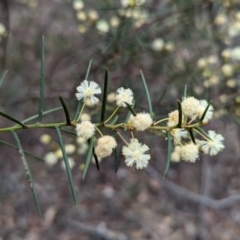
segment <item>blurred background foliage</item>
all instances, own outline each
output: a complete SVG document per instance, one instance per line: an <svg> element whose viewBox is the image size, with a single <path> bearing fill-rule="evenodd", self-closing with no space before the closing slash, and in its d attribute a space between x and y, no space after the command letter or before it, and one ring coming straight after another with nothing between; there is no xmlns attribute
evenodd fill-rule
<svg viewBox="0 0 240 240"><path fill-rule="evenodd" d="M240 230L239 197L239 161L240 83L240 5L238 0L124 0L120 1L44 0L1 0L0 5L0 73L7 69L8 74L1 88L1 110L21 120L37 113L39 94L41 36L45 35L46 61L45 110L60 106L59 95L65 98L73 114L77 104L75 96L76 87L84 78L90 59L92 63L89 79L97 82L103 87L105 66L110 71L109 94L121 86L132 88L136 98L136 111L147 111L147 102L139 70L143 71L152 97L154 113L157 118L163 117L177 108L177 99L181 99L185 85L188 85L188 94L199 99L213 100L215 115L209 126L224 136L226 148L222 153L210 159L203 155L196 164L183 163L172 163L166 180L160 180L166 158L166 141L158 137L144 134L142 138L151 146L152 164L147 171L135 171L126 168L123 162L115 176L113 158L103 160L98 173L93 164L86 179L82 181L82 165L85 161L84 149L79 149L80 140L70 136L64 135L68 153L71 157L75 183L78 194L79 208L73 206L67 179L59 164L47 164L29 159L44 216L43 223L38 218L23 168L17 152L1 144L0 176L0 239L77 239L126 239L239 239ZM24 148L45 159L48 153L53 158L62 159L53 131L27 130L19 133ZM43 122L64 121L64 114L61 110L44 117ZM231 195L236 196L236 201L226 199L228 204L221 207L211 199L223 199ZM94 121L98 118L100 106L96 108L88 107L88 112ZM11 135L1 133L1 139L13 143ZM110 94L108 109L114 108ZM1 125L5 126L10 124L1 117ZM190 194L199 193L196 199Z"/></svg>

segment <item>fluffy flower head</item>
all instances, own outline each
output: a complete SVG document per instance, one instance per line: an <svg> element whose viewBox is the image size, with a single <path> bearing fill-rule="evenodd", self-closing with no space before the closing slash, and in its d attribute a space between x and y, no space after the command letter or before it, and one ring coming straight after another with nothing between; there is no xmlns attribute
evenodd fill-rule
<svg viewBox="0 0 240 240"><path fill-rule="evenodd" d="M95 131L95 129L94 124L93 124L89 121L84 121L79 124L77 124L76 128L76 132L78 137L83 137L84 139L88 139L92 137L94 135Z"/></svg>
<svg viewBox="0 0 240 240"><path fill-rule="evenodd" d="M205 154L209 154L211 156L215 155L225 147L222 142L223 142L224 138L222 135L214 133L216 132L211 130L209 132L208 130L208 135L212 140L205 141L201 141L200 144L202 149Z"/></svg>
<svg viewBox="0 0 240 240"><path fill-rule="evenodd" d="M186 97L188 98L184 98L181 104L182 106L182 111L184 115L191 118L195 116L197 114L199 106L200 106L200 101L193 97Z"/></svg>
<svg viewBox="0 0 240 240"><path fill-rule="evenodd" d="M117 144L115 138L114 138L111 136L106 135L101 137L98 140L97 145L95 149L95 153L99 159L101 159L111 155L114 148L116 148Z"/></svg>
<svg viewBox="0 0 240 240"><path fill-rule="evenodd" d="M84 102L90 99L92 103L93 104L97 104L99 100L99 99L94 96L96 94L101 94L101 89L98 84L92 81L85 80L77 87L77 91L79 91L75 94L78 100L84 99L83 100Z"/></svg>
<svg viewBox="0 0 240 240"><path fill-rule="evenodd" d="M180 162L180 153L181 147L179 146L175 146L174 150L171 155L171 161L174 162Z"/></svg>
<svg viewBox="0 0 240 240"><path fill-rule="evenodd" d="M57 163L58 159L56 155L52 152L48 152L45 156L44 159L47 164L51 166Z"/></svg>
<svg viewBox="0 0 240 240"><path fill-rule="evenodd" d="M169 118L167 125L170 127L177 125L179 120L179 111L177 110L174 111L168 114Z"/></svg>
<svg viewBox="0 0 240 240"><path fill-rule="evenodd" d="M143 131L150 127L153 122L153 121L149 113L139 113L135 116L131 115L129 119L129 121L130 125L134 127L135 129L139 131Z"/></svg>
<svg viewBox="0 0 240 240"><path fill-rule="evenodd" d="M196 145L191 142L192 143L189 143L183 146L181 146L180 155L183 160L190 162L195 162L199 156L199 153L198 146Z"/></svg>
<svg viewBox="0 0 240 240"><path fill-rule="evenodd" d="M128 146L124 146L122 150L122 154L124 155L126 159L125 160L127 166L136 166L136 169L141 169L146 168L150 159L150 155L145 153L146 152L150 149L149 148L147 145L139 143L140 142L136 139L134 138L130 140L130 144Z"/></svg>
<svg viewBox="0 0 240 240"><path fill-rule="evenodd" d="M133 93L131 89L125 89L122 87L120 88L115 92L117 93L116 96L116 104L121 107L127 107L127 104L126 106L125 102L129 104L130 105L134 104L133 103L134 98L133 97Z"/></svg>

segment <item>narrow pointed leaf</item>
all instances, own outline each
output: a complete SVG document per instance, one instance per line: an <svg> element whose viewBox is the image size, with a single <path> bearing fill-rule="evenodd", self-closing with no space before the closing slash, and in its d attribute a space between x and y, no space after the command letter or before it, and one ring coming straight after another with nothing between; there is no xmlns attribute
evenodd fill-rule
<svg viewBox="0 0 240 240"><path fill-rule="evenodd" d="M136 116L136 113L130 105L126 102L125 103L127 106L129 110L132 114L134 116Z"/></svg>
<svg viewBox="0 0 240 240"><path fill-rule="evenodd" d="M207 138L210 140L214 140L212 139L211 139L208 135L202 128L198 127L194 127L193 130L197 130L198 131L202 134Z"/></svg>
<svg viewBox="0 0 240 240"><path fill-rule="evenodd" d="M113 125L117 122L118 118L119 118L118 115L116 115L110 124Z"/></svg>
<svg viewBox="0 0 240 240"><path fill-rule="evenodd" d="M129 111L124 122L127 123L129 119L131 114L132 114L131 111ZM134 109L135 105L135 101L133 101L132 109Z"/></svg>
<svg viewBox="0 0 240 240"><path fill-rule="evenodd" d="M63 108L61 107L56 107L58 108L54 108L43 112L43 115L47 115L48 114L59 110ZM25 123L38 118L38 114L36 114L28 118L23 120L23 121L20 122Z"/></svg>
<svg viewBox="0 0 240 240"><path fill-rule="evenodd" d="M77 136L76 132L69 131L61 128L60 131L61 129L61 133L62 132L76 136Z"/></svg>
<svg viewBox="0 0 240 240"><path fill-rule="evenodd" d="M72 175L71 170L69 163L68 158L63 141L61 133L59 128L57 127L55 127L55 131L56 130L59 142L59 144L61 148L63 156L63 158L65 165L68 178L68 179L70 186L72 195L75 205L77 205L77 200L76 193L75 189Z"/></svg>
<svg viewBox="0 0 240 240"><path fill-rule="evenodd" d="M91 67L92 63L92 60L90 60L89 63L86 74L85 75L85 80L88 80Z"/></svg>
<svg viewBox="0 0 240 240"><path fill-rule="evenodd" d="M82 106L82 100L81 100L79 101L78 102L77 107L74 117L74 121L78 120L77 119ZM88 80L89 75L92 63L92 60L90 60L87 70L86 74L85 75L85 79L83 80Z"/></svg>
<svg viewBox="0 0 240 240"><path fill-rule="evenodd" d="M71 126L71 121L69 111L67 105L62 97L61 96L59 97L64 110L65 115L66 119L66 122L68 126Z"/></svg>
<svg viewBox="0 0 240 240"><path fill-rule="evenodd" d="M163 176L164 178L167 173L169 169L171 160L172 146L172 138L170 132L170 131L167 132L168 146L167 157L167 161L166 163L164 172Z"/></svg>
<svg viewBox="0 0 240 240"><path fill-rule="evenodd" d="M178 101L178 108L179 114L178 125L177 123L178 128L181 128L182 126L182 110L181 103L178 99L177 103Z"/></svg>
<svg viewBox="0 0 240 240"><path fill-rule="evenodd" d="M188 129L191 139L194 144L196 144L195 138L193 133L192 129Z"/></svg>
<svg viewBox="0 0 240 240"><path fill-rule="evenodd" d="M77 107L75 114L74 119L75 123L78 117L78 113L79 114L81 109L83 105L83 100L79 100L77 106Z"/></svg>
<svg viewBox="0 0 240 240"><path fill-rule="evenodd" d="M0 77L0 87L1 87L3 83L8 72L9 71L5 70Z"/></svg>
<svg viewBox="0 0 240 240"><path fill-rule="evenodd" d="M24 128L27 128L23 123L16 119L2 112L0 112L0 115L16 123Z"/></svg>
<svg viewBox="0 0 240 240"><path fill-rule="evenodd" d="M31 172L22 147L19 139L17 133L13 131L14 132L12 132L20 153L24 166L30 186L31 190L34 200L39 216L42 220L42 215L40 207L37 196L35 189L33 180Z"/></svg>
<svg viewBox="0 0 240 240"><path fill-rule="evenodd" d="M107 101L107 97L108 81L108 70L106 67L105 74L104 88L103 97L102 107L101 114L101 122L104 122L106 107Z"/></svg>
<svg viewBox="0 0 240 240"><path fill-rule="evenodd" d="M204 122L203 121L208 110L212 102L213 101L210 101L207 106L202 115L200 119L200 122Z"/></svg>
<svg viewBox="0 0 240 240"><path fill-rule="evenodd" d="M147 84L144 76L141 70L140 71L141 76L143 83L144 87L147 98L149 110L150 115L153 117L153 113L151 100Z"/></svg>
<svg viewBox="0 0 240 240"><path fill-rule="evenodd" d="M40 161L44 162L44 160L36 155L30 152L23 149L23 152L26 154L31 156L37 160ZM18 149L19 149L19 147L11 144L5 141L1 140L0 139L0 143L2 143L13 148Z"/></svg>
<svg viewBox="0 0 240 240"><path fill-rule="evenodd" d="M95 149L93 145L93 149L92 152L95 162L97 169L97 170L101 169L99 167L99 163L97 155L95 153ZM88 139L88 143L90 147L90 139Z"/></svg>
<svg viewBox="0 0 240 240"><path fill-rule="evenodd" d="M184 98L187 98L187 85L185 85L184 90Z"/></svg>
<svg viewBox="0 0 240 240"><path fill-rule="evenodd" d="M100 167L99 166L99 161L97 155L95 153L94 146L93 148L93 154L95 161L96 166L98 171L99 171Z"/></svg>
<svg viewBox="0 0 240 240"><path fill-rule="evenodd" d="M40 97L39 102L38 119L39 124L42 121L43 111L44 92L45 72L45 49L44 36L42 36L41 51L41 62L40 79Z"/></svg>
<svg viewBox="0 0 240 240"><path fill-rule="evenodd" d="M90 143L88 151L87 157L84 168L83 173L83 179L84 179L87 173L92 157L93 153L94 140L94 136L90 139Z"/></svg>

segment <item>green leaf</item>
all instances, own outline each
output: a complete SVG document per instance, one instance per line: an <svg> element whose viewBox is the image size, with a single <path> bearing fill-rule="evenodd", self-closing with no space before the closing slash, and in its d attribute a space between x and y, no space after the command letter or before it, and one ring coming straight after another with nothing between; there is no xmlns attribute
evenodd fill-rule
<svg viewBox="0 0 240 240"><path fill-rule="evenodd" d="M83 80L88 80L91 67L92 63L92 60L90 60L87 70L86 74L85 75L85 79Z"/></svg>
<svg viewBox="0 0 240 240"><path fill-rule="evenodd" d="M184 98L187 98L187 85L185 85L184 90Z"/></svg>
<svg viewBox="0 0 240 240"><path fill-rule="evenodd" d="M77 200L76 193L75 189L72 175L69 163L68 158L63 141L61 133L59 128L57 127L55 127L55 131L56 130L59 142L59 144L61 148L63 156L63 158L65 165L68 178L68 182L69 180L72 195L75 205L77 205Z"/></svg>
<svg viewBox="0 0 240 240"><path fill-rule="evenodd" d="M33 180L31 172L22 147L19 139L17 133L13 131L12 133L13 135L19 150L19 152L21 156L27 176L29 182L33 197L34 197L34 201L38 212L39 217L42 219L42 215L40 207L37 196L35 189Z"/></svg>
<svg viewBox="0 0 240 240"><path fill-rule="evenodd" d="M118 115L116 115L110 124L113 125L117 122L118 118L119 118Z"/></svg>
<svg viewBox="0 0 240 240"><path fill-rule="evenodd" d="M99 166L99 161L97 155L95 153L94 146L93 148L93 154L95 161L96 166L98 171L99 171L100 167Z"/></svg>
<svg viewBox="0 0 240 240"><path fill-rule="evenodd" d="M61 133L62 132L76 136L77 136L76 132L69 131L61 128L60 131L61 129Z"/></svg>
<svg viewBox="0 0 240 240"><path fill-rule="evenodd" d="M210 101L207 106L202 115L200 119L200 122L204 122L203 121L208 110L212 102L213 101Z"/></svg>
<svg viewBox="0 0 240 240"><path fill-rule="evenodd" d="M27 128L23 123L16 119L2 112L0 112L0 115L16 123L24 128Z"/></svg>
<svg viewBox="0 0 240 240"><path fill-rule="evenodd" d="M130 105L126 102L125 103L127 106L129 110L132 114L134 116L136 116L136 113Z"/></svg>
<svg viewBox="0 0 240 240"><path fill-rule="evenodd" d="M83 172L83 180L85 177L87 172L92 158L93 153L94 139L94 135L92 138L91 136L90 143L89 147L86 161Z"/></svg>
<svg viewBox="0 0 240 240"><path fill-rule="evenodd" d="M151 100L148 88L146 82L145 78L141 70L140 71L140 72L143 83L147 98L149 110L150 115L153 117L153 113Z"/></svg>
<svg viewBox="0 0 240 240"><path fill-rule="evenodd" d="M198 131L202 134L207 138L210 140L214 140L212 139L211 139L208 135L202 128L198 127L194 127L193 130L197 130Z"/></svg>
<svg viewBox="0 0 240 240"><path fill-rule="evenodd" d="M79 100L78 103L74 118L75 123L76 122L78 117L78 115L83 105L83 100Z"/></svg>
<svg viewBox="0 0 240 240"><path fill-rule="evenodd" d="M59 97L64 110L66 119L66 122L68 126L71 126L71 121L69 111L67 105L64 100L60 95Z"/></svg>
<svg viewBox="0 0 240 240"><path fill-rule="evenodd" d="M130 117L131 113L131 111L129 111L124 122L127 123ZM135 105L135 101L133 101L132 109L134 109Z"/></svg>
<svg viewBox="0 0 240 240"><path fill-rule="evenodd" d="M182 127L182 110L181 103L178 99L177 103L178 101L178 105L179 117L177 127L180 128Z"/></svg>
<svg viewBox="0 0 240 240"><path fill-rule="evenodd" d="M195 138L193 133L192 129L188 129L191 139L194 144L196 144Z"/></svg>
<svg viewBox="0 0 240 240"><path fill-rule="evenodd" d="M1 87L3 83L8 72L9 71L5 70L0 77L0 87Z"/></svg>
<svg viewBox="0 0 240 240"><path fill-rule="evenodd" d="M47 115L48 114L59 110L63 108L61 107L57 107L52 109L51 109L43 112L43 115ZM20 122L24 123L28 122L37 118L38 118L39 115L38 114L34 115Z"/></svg>
<svg viewBox="0 0 240 240"><path fill-rule="evenodd" d="M168 145L167 160L165 167L164 173L163 176L164 178L167 173L169 169L171 160L172 146L172 138L169 130L167 133Z"/></svg>
<svg viewBox="0 0 240 240"><path fill-rule="evenodd" d="M45 49L44 36L42 36L41 51L41 62L40 79L40 97L39 102L38 119L39 124L42 121L43 111L44 92L45 73Z"/></svg>
<svg viewBox="0 0 240 240"><path fill-rule="evenodd" d="M108 70L106 67L105 74L104 89L103 96L103 100L101 114L101 122L104 122L106 107L107 101L107 97L108 81Z"/></svg>
<svg viewBox="0 0 240 240"><path fill-rule="evenodd" d="M29 155L36 159L36 160L44 162L45 161L41 158L30 152L23 149L23 151L24 153ZM19 147L11 144L2 140L0 140L0 143L2 143L13 148L18 149L19 149Z"/></svg>

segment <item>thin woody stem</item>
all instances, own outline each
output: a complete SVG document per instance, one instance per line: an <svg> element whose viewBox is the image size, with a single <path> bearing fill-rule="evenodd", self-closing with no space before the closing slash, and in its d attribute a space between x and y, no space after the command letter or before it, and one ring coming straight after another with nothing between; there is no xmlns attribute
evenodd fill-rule
<svg viewBox="0 0 240 240"><path fill-rule="evenodd" d="M119 107L118 105L110 116L105 122L105 124L110 121L115 114L116 114L119 109Z"/></svg>

